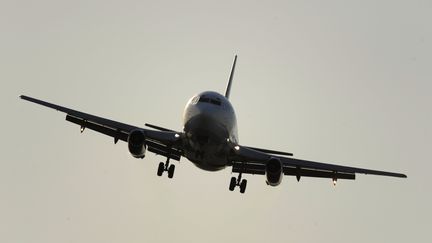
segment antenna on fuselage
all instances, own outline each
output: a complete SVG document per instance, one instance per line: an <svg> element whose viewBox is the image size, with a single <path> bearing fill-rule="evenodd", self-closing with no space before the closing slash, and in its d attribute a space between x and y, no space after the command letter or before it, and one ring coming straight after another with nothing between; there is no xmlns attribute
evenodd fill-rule
<svg viewBox="0 0 432 243"><path fill-rule="evenodd" d="M231 87L234 74L237 58L237 55L236 54L234 60L230 75L228 84L226 89L225 96L228 100L229 99Z"/></svg>

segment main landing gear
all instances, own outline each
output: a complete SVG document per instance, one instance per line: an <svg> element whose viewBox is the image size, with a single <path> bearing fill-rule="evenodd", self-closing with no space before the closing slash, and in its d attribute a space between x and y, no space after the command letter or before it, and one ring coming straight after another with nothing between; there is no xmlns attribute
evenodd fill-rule
<svg viewBox="0 0 432 243"><path fill-rule="evenodd" d="M158 176L162 176L163 172L166 171L168 172L168 178L173 178L174 173L175 169L175 165L171 164L170 166L169 161L170 160L168 157L165 163L161 162L160 162L158 167L157 174Z"/></svg>
<svg viewBox="0 0 432 243"><path fill-rule="evenodd" d="M240 193L244 193L246 189L247 184L247 180L245 179L242 180L242 173L239 173L238 177L237 178L233 177L231 178L229 186L229 190L232 191L234 190L236 186L239 186L240 188Z"/></svg>

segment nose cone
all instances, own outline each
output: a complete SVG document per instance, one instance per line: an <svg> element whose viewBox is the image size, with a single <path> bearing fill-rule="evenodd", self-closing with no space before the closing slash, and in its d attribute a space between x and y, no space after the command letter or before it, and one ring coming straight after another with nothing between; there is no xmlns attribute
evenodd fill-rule
<svg viewBox="0 0 432 243"><path fill-rule="evenodd" d="M208 134L205 132L201 133L197 133L195 137L195 139L199 145L203 146L207 144L208 142L209 144L209 138L210 138L209 134Z"/></svg>
<svg viewBox="0 0 432 243"><path fill-rule="evenodd" d="M202 146L211 143L221 143L221 141L225 141L229 136L228 131L225 126L216 119L213 118L214 114L210 113L206 111L203 111L189 120L185 125L184 129L189 138L196 144L198 144Z"/></svg>
<svg viewBox="0 0 432 243"><path fill-rule="evenodd" d="M201 102L196 104L197 114L198 115L200 116L202 120L214 119L217 118L218 109L212 105L207 103L203 103Z"/></svg>
<svg viewBox="0 0 432 243"><path fill-rule="evenodd" d="M184 111L184 130L188 138L194 141L195 144L206 144L218 142L223 143L228 137L229 139L231 133L236 134L235 123L236 125L235 115L231 105L225 97L215 92L208 91L199 94L190 99Z"/></svg>

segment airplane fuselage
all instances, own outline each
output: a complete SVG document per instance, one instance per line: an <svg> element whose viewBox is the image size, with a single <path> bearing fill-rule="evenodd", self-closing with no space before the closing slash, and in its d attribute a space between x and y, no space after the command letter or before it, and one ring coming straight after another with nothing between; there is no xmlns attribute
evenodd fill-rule
<svg viewBox="0 0 432 243"><path fill-rule="evenodd" d="M210 91L206 91L194 96L188 101L184 110L183 119L183 129L186 139L184 140L185 144L184 149L185 156L197 166L202 169L212 171L223 169L229 162L227 157L230 150L228 141L238 143L237 124L235 113L232 105L226 97L216 92Z"/></svg>

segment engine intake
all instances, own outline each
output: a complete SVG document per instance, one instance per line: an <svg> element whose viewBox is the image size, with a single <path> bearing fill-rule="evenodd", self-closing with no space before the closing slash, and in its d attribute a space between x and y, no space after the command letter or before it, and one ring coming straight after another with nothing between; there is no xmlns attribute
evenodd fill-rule
<svg viewBox="0 0 432 243"><path fill-rule="evenodd" d="M281 162L279 159L275 158L271 158L267 163L265 168L266 180L267 184L271 186L278 186L282 181L283 175L284 175L283 171L283 167Z"/></svg>
<svg viewBox="0 0 432 243"><path fill-rule="evenodd" d="M146 150L145 135L142 130L134 130L129 134L128 141L128 147L129 151L133 157L138 158L144 158Z"/></svg>

